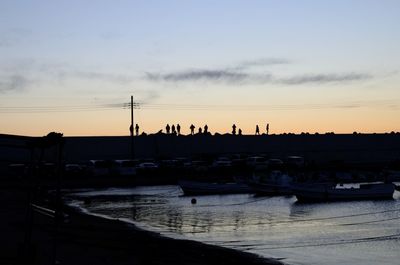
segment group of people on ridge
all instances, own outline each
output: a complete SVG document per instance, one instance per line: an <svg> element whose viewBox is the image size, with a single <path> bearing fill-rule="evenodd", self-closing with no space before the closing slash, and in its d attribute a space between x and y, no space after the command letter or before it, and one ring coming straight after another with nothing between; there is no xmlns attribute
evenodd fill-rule
<svg viewBox="0 0 400 265"><path fill-rule="evenodd" d="M168 123L165 128L166 130L166 134L181 135L181 128L180 124L175 125L173 124L170 126ZM204 127L204 129L201 127L198 128L198 134L209 134L208 127L207 123ZM190 135L194 135L195 133L195 128L196 128L192 123L190 127ZM232 134L236 136L236 128L237 128L235 124L233 124L232 127ZM137 123L135 127L135 133L137 137L139 134L139 126ZM256 130L255 134L260 136L260 130L258 125L256 125ZM269 132L269 123L267 123L266 128L266 133L268 136ZM129 129L130 129L130 133L132 137L133 135L133 127L132 124ZM238 131L238 135L242 135L242 131L239 127ZM161 130L158 132L160 133L163 131Z"/></svg>
<svg viewBox="0 0 400 265"><path fill-rule="evenodd" d="M236 135L236 126L234 123L232 126L232 134L235 135ZM256 130L255 134L258 135L260 135L260 132L259 125L256 125ZM266 126L266 133L268 136L269 132L269 122ZM238 135L242 135L242 131L239 127L238 131Z"/></svg>
<svg viewBox="0 0 400 265"><path fill-rule="evenodd" d="M180 130L181 130L181 126L178 124L177 123L176 128L174 124L171 126L168 124L166 126L166 133L168 134L181 135Z"/></svg>

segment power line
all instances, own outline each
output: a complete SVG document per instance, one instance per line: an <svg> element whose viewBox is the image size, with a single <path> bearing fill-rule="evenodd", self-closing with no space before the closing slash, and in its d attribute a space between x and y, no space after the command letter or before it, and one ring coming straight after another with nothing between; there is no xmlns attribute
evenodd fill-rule
<svg viewBox="0 0 400 265"><path fill-rule="evenodd" d="M184 104L162 103L154 103L134 102L133 105L134 109L151 110L163 110L208 111L283 111L306 110L337 109L355 109L365 107L388 107L396 109L400 109L399 101L395 100L374 100L370 101L354 101L339 103L316 103L294 104L279 104L257 105L231 105L209 104ZM127 110L131 108L131 103L127 102L120 102L122 103L99 104L65 105L41 106L0 106L0 113L41 113L64 112L98 111L117 110Z"/></svg>

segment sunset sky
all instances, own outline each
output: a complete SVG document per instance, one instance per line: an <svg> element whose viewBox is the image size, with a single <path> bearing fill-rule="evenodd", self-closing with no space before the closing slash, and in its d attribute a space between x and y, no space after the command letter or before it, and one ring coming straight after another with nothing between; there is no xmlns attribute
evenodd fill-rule
<svg viewBox="0 0 400 265"><path fill-rule="evenodd" d="M197 127L207 124L211 132L230 133L233 122L247 134L254 134L257 123L263 132L268 122L272 133L295 132L334 132L339 133L400 131L400 1L377 0L254 1L248 0L190 1L122 1L42 0L33 1L1 0L0 5L0 133L26 135L44 135L51 131L61 132L65 135L127 135L130 122L130 112L126 105L132 95L139 106L135 111L135 120L146 133L157 132L168 124L180 123L183 133L188 133L191 122Z"/></svg>

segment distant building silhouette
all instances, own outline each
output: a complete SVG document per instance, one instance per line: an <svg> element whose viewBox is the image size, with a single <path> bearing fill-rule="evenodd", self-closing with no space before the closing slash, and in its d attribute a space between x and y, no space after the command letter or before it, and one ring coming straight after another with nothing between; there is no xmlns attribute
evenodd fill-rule
<svg viewBox="0 0 400 265"><path fill-rule="evenodd" d="M180 131L181 127L178 123L176 127L177 131L177 134L180 135Z"/></svg>
<svg viewBox="0 0 400 265"><path fill-rule="evenodd" d="M191 133L191 135L194 135L194 131L195 127L192 123L191 125L190 127Z"/></svg>
<svg viewBox="0 0 400 265"><path fill-rule="evenodd" d="M256 125L256 133L254 134L259 135L260 135L260 132L259 127L260 126Z"/></svg>
<svg viewBox="0 0 400 265"><path fill-rule="evenodd" d="M232 134L235 135L236 135L236 126L237 125L233 124L232 129Z"/></svg>
<svg viewBox="0 0 400 265"><path fill-rule="evenodd" d="M166 133L169 134L170 134L170 126L168 123L166 126Z"/></svg>

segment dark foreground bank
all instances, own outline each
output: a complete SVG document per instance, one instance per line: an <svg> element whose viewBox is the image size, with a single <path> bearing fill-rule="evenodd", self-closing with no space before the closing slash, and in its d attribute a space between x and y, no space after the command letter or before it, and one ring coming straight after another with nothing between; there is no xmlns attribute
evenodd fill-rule
<svg viewBox="0 0 400 265"><path fill-rule="evenodd" d="M56 233L53 225L54 221L51 217L36 213L33 214L32 239L28 251L23 252L23 243L26 238L25 230L29 227L25 221L26 215L27 192L22 187L0 187L0 197L3 205L0 209L0 221L2 237L0 241L0 264L54 264L54 259L59 264L176 264L228 264L232 265L239 264L284 264L275 260L263 258L253 254L238 251L187 240L179 240L162 237L156 233L141 230L132 225L127 224L120 221L109 220L84 214L74 209L65 208L65 213L69 215L67 221L61 223Z"/></svg>

